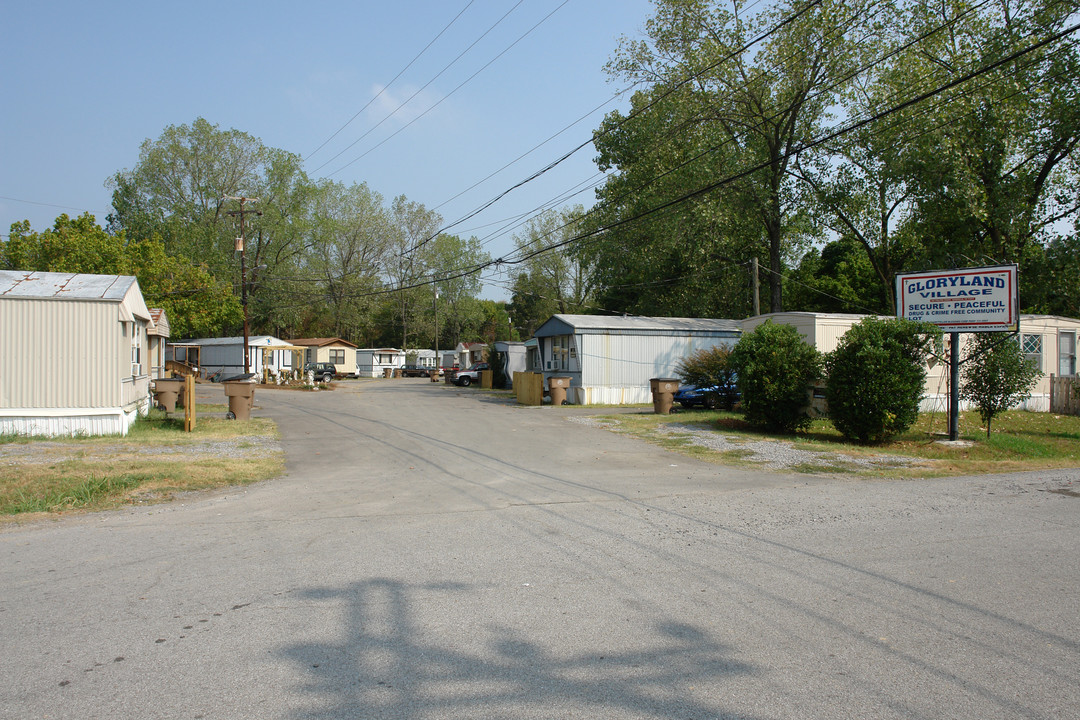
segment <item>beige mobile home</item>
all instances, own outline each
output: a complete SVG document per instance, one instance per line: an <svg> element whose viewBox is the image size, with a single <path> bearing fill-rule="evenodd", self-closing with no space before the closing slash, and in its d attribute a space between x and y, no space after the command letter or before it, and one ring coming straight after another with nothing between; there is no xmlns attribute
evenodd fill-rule
<svg viewBox="0 0 1080 720"><path fill-rule="evenodd" d="M149 411L150 360L148 350L148 332L153 330L153 322L135 277L42 272L0 271L0 433L26 435L125 434L138 415Z"/></svg>
<svg viewBox="0 0 1080 720"><path fill-rule="evenodd" d="M1080 320L1055 316L1024 314L1020 316L1020 341L1026 355L1038 364L1041 374L1029 398L1018 405L1021 409L1044 412L1050 410L1050 393L1051 375L1064 376L1076 376L1076 340L1080 330ZM802 312L783 312L756 316L742 321L743 332L749 332L767 320L795 327L806 341L823 353L832 352L848 329L868 316L864 315ZM927 374L924 398L920 406L923 411L947 411L949 390L949 363L932 358L927 362ZM960 334L960 352L963 357L966 334ZM943 357L947 359L949 336L946 332ZM966 404L961 402L961 408L965 410Z"/></svg>
<svg viewBox="0 0 1080 720"><path fill-rule="evenodd" d="M340 338L302 338L288 340L292 345L305 348L305 365L309 363L322 362L334 364L338 375L356 376L358 371L357 366L356 345Z"/></svg>
<svg viewBox="0 0 1080 720"><path fill-rule="evenodd" d="M148 331L148 360L151 379L169 378L171 374L165 370L166 347L170 332L170 328L165 310L158 308L150 308L149 310L153 323L152 327Z"/></svg>

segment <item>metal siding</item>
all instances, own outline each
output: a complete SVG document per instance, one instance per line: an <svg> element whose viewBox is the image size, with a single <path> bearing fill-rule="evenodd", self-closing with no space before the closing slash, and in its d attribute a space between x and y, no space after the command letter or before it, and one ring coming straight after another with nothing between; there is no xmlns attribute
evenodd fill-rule
<svg viewBox="0 0 1080 720"><path fill-rule="evenodd" d="M0 345L0 408L90 408L115 407L121 404L121 376L130 373L130 339L121 335L117 302L104 302L6 299L0 303L0 325L3 329L3 340ZM117 349L127 340L127 355L117 358Z"/></svg>
<svg viewBox="0 0 1080 720"><path fill-rule="evenodd" d="M648 386L649 378L673 376L680 360L697 350L722 344L733 345L736 341L735 337L659 336L587 335L577 337L582 347L583 385L590 388L607 387L633 387Z"/></svg>

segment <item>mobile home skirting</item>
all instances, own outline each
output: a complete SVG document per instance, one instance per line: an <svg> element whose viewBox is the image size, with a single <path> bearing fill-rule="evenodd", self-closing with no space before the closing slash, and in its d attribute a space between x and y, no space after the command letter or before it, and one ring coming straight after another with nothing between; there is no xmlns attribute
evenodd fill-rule
<svg viewBox="0 0 1080 720"><path fill-rule="evenodd" d="M128 410L121 408L95 408L4 409L0 410L0 435L33 436L78 436L125 435L140 414L146 414L149 409L149 398Z"/></svg>

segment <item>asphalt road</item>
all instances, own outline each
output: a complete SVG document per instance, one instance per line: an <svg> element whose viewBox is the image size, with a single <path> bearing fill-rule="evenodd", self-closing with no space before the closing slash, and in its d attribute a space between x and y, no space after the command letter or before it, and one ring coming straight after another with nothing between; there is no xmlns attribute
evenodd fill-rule
<svg viewBox="0 0 1080 720"><path fill-rule="evenodd" d="M478 392L413 380L350 383L327 394L259 390L257 412L278 419L288 457L287 476L243 489L186 498L179 502L11 528L0 532L0 718L694 718L978 718L1080 718L1080 471L882 483L754 473L698 462L607 431L566 421L575 408L516 408Z"/></svg>

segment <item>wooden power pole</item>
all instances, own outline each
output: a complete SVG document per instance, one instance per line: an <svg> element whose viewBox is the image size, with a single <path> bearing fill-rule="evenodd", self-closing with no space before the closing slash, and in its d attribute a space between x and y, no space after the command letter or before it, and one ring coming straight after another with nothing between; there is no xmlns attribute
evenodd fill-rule
<svg viewBox="0 0 1080 720"><path fill-rule="evenodd" d="M247 301L246 263L245 246L245 215L249 213L261 215L261 211L251 210L244 210L245 202L257 202L259 198L253 198L226 196L223 200L238 200L241 209L227 212L231 216L240 216L240 235L236 241L236 250L240 251L241 265L241 287L243 314L243 333L244 341L243 345L244 367L244 374L250 373L249 349L249 319Z"/></svg>

